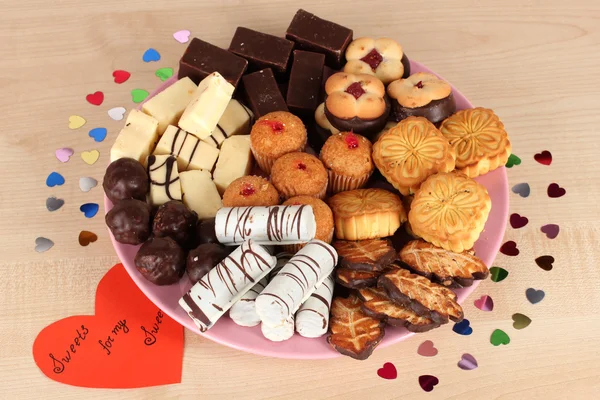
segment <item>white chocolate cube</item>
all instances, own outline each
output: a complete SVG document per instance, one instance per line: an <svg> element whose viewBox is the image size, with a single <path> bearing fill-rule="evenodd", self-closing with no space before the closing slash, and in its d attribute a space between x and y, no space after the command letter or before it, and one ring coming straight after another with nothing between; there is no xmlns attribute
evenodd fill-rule
<svg viewBox="0 0 600 400"><path fill-rule="evenodd" d="M221 195L230 184L236 179L249 174L252 166L252 157L250 147L250 135L233 136L225 140L222 145L220 155L213 174L213 179Z"/></svg>
<svg viewBox="0 0 600 400"><path fill-rule="evenodd" d="M200 82L191 101L184 111L179 121L179 127L197 136L201 139L209 137L215 129L231 98L235 88L228 82L217 72L213 72Z"/></svg>
<svg viewBox="0 0 600 400"><path fill-rule="evenodd" d="M197 88L196 84L189 77L184 77L147 101L142 107L143 112L155 118L158 122L158 134L161 135L166 131L168 125L176 125L188 104L190 103Z"/></svg>
<svg viewBox="0 0 600 400"><path fill-rule="evenodd" d="M160 155L172 155L177 157L178 171L197 170L203 169L211 172L219 155L219 150L202 141L195 136L175 126L170 125L160 139L153 154Z"/></svg>
<svg viewBox="0 0 600 400"><path fill-rule="evenodd" d="M192 170L179 173L181 185L183 203L190 209L194 211L198 214L199 219L206 219L214 217L219 209L222 207L222 201L214 182L212 181L210 172L205 170Z"/></svg>
<svg viewBox="0 0 600 400"><path fill-rule="evenodd" d="M216 127L211 136L203 140L214 147L219 147L225 139L234 135L249 135L254 117L252 111L238 101L239 100L232 99L228 104Z"/></svg>
<svg viewBox="0 0 600 400"><path fill-rule="evenodd" d="M152 151L158 138L157 127L158 129L158 121L154 118L138 110L132 110L128 116L124 127L120 132L115 141L111 149L110 156L111 162L121 158L131 158L135 159L144 165L148 156Z"/></svg>
<svg viewBox="0 0 600 400"><path fill-rule="evenodd" d="M152 155L148 157L148 167L150 182L149 202L152 206L157 207L171 200L182 200L181 188L177 166L176 157L168 155Z"/></svg>

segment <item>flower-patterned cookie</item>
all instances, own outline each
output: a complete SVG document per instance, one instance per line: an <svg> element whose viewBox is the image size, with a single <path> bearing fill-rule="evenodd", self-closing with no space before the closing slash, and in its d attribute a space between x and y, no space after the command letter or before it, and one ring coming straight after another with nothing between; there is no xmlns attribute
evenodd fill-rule
<svg viewBox="0 0 600 400"><path fill-rule="evenodd" d="M459 111L445 120L439 129L456 151L456 169L472 178L482 175L499 167L505 165L511 152L511 144L503 124L492 110L484 108L476 108Z"/></svg>
<svg viewBox="0 0 600 400"><path fill-rule="evenodd" d="M325 114L328 120L333 126L341 131L350 131L367 136L377 133L384 127L390 111L390 105L386 95L383 83L373 75L339 72L329 77L325 85L326 98L325 105Z"/></svg>
<svg viewBox="0 0 600 400"><path fill-rule="evenodd" d="M359 74L367 74L374 75L386 85L393 81L404 77L408 77L410 73L410 64L408 58L403 53L402 47L394 40L387 38L381 38L375 39L366 37L354 40L348 47L345 54L347 62L344 68L344 72Z"/></svg>
<svg viewBox="0 0 600 400"><path fill-rule="evenodd" d="M383 134L373 146L373 160L381 173L403 196L413 194L428 177L439 172L449 172L455 168L455 152L446 139L433 124L423 117L410 117L403 120Z"/></svg>
<svg viewBox="0 0 600 400"><path fill-rule="evenodd" d="M418 72L405 79L401 79L391 82L386 91L392 100L393 109L392 114L396 121L400 121L411 116L420 116L428 119L437 126L445 119L456 111L456 105L450 84L442 80L430 73L422 72Z"/></svg>

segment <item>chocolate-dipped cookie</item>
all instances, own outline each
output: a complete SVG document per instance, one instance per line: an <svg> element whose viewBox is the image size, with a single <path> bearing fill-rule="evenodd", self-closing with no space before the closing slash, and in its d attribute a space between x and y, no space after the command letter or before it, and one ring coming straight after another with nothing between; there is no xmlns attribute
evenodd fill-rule
<svg viewBox="0 0 600 400"><path fill-rule="evenodd" d="M391 99L392 105L392 116L395 121L400 121L411 116L424 117L439 127L442 121L451 115L456 111L456 105L450 84L440 79L436 76L430 73L422 72L418 72L405 79L400 79L390 83L387 89L387 93Z"/></svg>
<svg viewBox="0 0 600 400"><path fill-rule="evenodd" d="M168 285L176 283L183 274L185 267L186 260L184 251L174 240L169 237L152 237L141 246L134 260L135 265L138 271L149 281L157 285Z"/></svg>
<svg viewBox="0 0 600 400"><path fill-rule="evenodd" d="M197 222L197 217L196 213L190 210L180 201L172 200L160 206L155 214L152 231L155 237L171 237L181 246L188 249L193 238L194 232Z"/></svg>
<svg viewBox="0 0 600 400"><path fill-rule="evenodd" d="M380 38L376 39L365 37L356 39L350 44L346 50L346 56L347 62L344 68L344 72L356 74L365 74L374 75L386 85L395 80L408 77L410 74L410 63L403 51L402 47L394 40L387 38Z"/></svg>
<svg viewBox="0 0 600 400"><path fill-rule="evenodd" d="M118 202L113 207L105 216L105 221L112 234L117 242L125 244L136 245L141 244L149 238L151 234L151 210L149 205L142 201L134 199L126 199Z"/></svg>
<svg viewBox="0 0 600 400"><path fill-rule="evenodd" d="M214 267L235 249L235 247L228 247L214 243L204 243L189 252L186 262L186 271L192 283L196 283Z"/></svg>
<svg viewBox="0 0 600 400"><path fill-rule="evenodd" d="M325 89L327 97L325 101L325 115L332 126L342 131L351 131L369 137L382 130L386 123L390 110L390 103L385 93L385 88L382 82L374 76L363 74L352 74L344 72L333 74L326 82Z"/></svg>
<svg viewBox="0 0 600 400"><path fill-rule="evenodd" d="M107 197L114 203L126 199L135 199L145 201L149 188L149 179L146 170L142 164L136 160L131 158L121 158L112 162L107 169L103 181L103 188Z"/></svg>

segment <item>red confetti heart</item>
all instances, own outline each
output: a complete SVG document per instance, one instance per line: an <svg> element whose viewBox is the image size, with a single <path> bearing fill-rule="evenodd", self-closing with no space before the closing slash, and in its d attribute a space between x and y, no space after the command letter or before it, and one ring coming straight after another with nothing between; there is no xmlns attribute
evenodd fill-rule
<svg viewBox="0 0 600 400"><path fill-rule="evenodd" d="M566 194L566 190L565 189L560 187L557 183L551 183L548 187L547 192L548 196L552 198L557 198L561 197Z"/></svg>
<svg viewBox="0 0 600 400"><path fill-rule="evenodd" d="M541 232L545 233L547 237L547 238L552 239L556 238L558 236L560 229L558 225L554 224L548 224L546 225L545 225L540 228Z"/></svg>
<svg viewBox="0 0 600 400"><path fill-rule="evenodd" d="M503 254L509 256L516 256L519 254L519 250L517 247L516 243L513 241L507 241L501 246L500 251Z"/></svg>
<svg viewBox="0 0 600 400"><path fill-rule="evenodd" d="M540 153L538 153L534 155L534 159L539 163L545 165L550 165L552 162L552 156L550 152L546 150L545 150Z"/></svg>
<svg viewBox="0 0 600 400"><path fill-rule="evenodd" d="M96 91L96 92L92 94L87 94L86 99L89 103L93 105L100 106L103 102L104 98L104 94L100 91Z"/></svg>
<svg viewBox="0 0 600 400"><path fill-rule="evenodd" d="M527 225L529 221L527 217L522 216L517 213L513 213L510 217L510 223L513 229L518 229L523 227Z"/></svg>
<svg viewBox="0 0 600 400"><path fill-rule="evenodd" d="M419 376L418 380L420 385L423 390L430 393L439 382L439 380L437 377L430 375L421 375L423 376Z"/></svg>
<svg viewBox="0 0 600 400"><path fill-rule="evenodd" d="M397 372L396 368L393 363L387 362L385 363L384 363L383 367L378 369L377 372L378 376L379 376L384 379L389 379L387 380L396 379L397 377Z"/></svg>
<svg viewBox="0 0 600 400"><path fill-rule="evenodd" d="M418 348L418 349L417 353L422 356L428 357L432 357L438 354L438 350L435 347L432 341L428 340L425 340Z"/></svg>
<svg viewBox="0 0 600 400"><path fill-rule="evenodd" d="M112 74L115 83L120 84L125 82L129 79L131 75L128 71L122 70L115 70Z"/></svg>

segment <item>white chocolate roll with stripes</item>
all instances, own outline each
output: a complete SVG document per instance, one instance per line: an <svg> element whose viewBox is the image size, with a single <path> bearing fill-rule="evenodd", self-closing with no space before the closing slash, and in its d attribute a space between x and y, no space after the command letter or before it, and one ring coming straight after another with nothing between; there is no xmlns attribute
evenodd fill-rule
<svg viewBox="0 0 600 400"><path fill-rule="evenodd" d="M259 244L272 244L277 245L305 243L314 238L316 233L316 222L312 207L308 205L293 205L287 206L281 205L266 207L227 207L220 209L217 213L215 221L215 233L218 241L225 245L236 245L250 239Z"/></svg>
<svg viewBox="0 0 600 400"><path fill-rule="evenodd" d="M315 338L323 336L328 329L330 310L334 287L334 279L330 274L316 289L311 295L300 307L295 316L295 329L301 336L309 338Z"/></svg>
<svg viewBox="0 0 600 400"><path fill-rule="evenodd" d="M276 264L276 258L272 256L261 246L249 239L240 246L205 275L179 301L180 306L187 312L202 332L212 327L223 314L258 282L268 274Z"/></svg>
<svg viewBox="0 0 600 400"><path fill-rule="evenodd" d="M256 299L256 311L260 317L262 322L272 327L280 325L293 316L300 306L315 289L319 285L330 275L338 261L337 253L333 247L322 241L314 239L298 252L292 258L272 280Z"/></svg>
<svg viewBox="0 0 600 400"><path fill-rule="evenodd" d="M271 341L277 342L284 341L290 339L293 335L295 326L293 317L290 318L280 325L273 327L268 325L264 323L261 324L261 332L265 338Z"/></svg>

